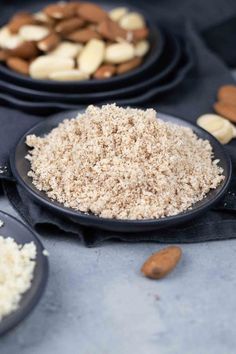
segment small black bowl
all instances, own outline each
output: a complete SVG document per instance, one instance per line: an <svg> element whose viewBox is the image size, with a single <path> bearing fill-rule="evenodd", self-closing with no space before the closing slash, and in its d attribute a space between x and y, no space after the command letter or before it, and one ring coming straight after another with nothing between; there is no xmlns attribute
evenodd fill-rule
<svg viewBox="0 0 236 354"><path fill-rule="evenodd" d="M29 130L19 141L10 159L11 168L13 175L17 181L29 195L33 199L40 204L52 211L64 217L67 217L78 223L86 226L99 228L112 231L121 232L137 232L146 231L164 228L186 222L193 219L203 213L212 206L223 196L227 189L230 181L232 168L230 159L223 147L215 138L202 129L193 124L178 118L162 114L157 115L163 120L183 126L190 127L200 138L209 140L213 148L214 157L220 160L219 166L223 167L225 179L216 189L209 192L204 199L193 205L192 209L174 216L167 217L159 219L131 220L123 220L102 218L92 214L88 214L65 207L61 204L48 198L45 192L38 190L32 183L32 179L27 175L30 169L30 163L25 158L29 150L25 143L26 136L29 134L34 134L37 136L43 136L48 133L66 118L71 118L75 116L77 112L63 112L37 125Z"/></svg>
<svg viewBox="0 0 236 354"><path fill-rule="evenodd" d="M36 305L40 299L44 291L47 282L48 274L48 257L42 254L44 248L40 241L34 232L27 226L12 216L4 212L0 211L0 219L4 224L0 230L0 235L4 237L12 237L16 243L21 244L29 243L33 241L35 243L37 251L36 261L36 265L34 270L34 274L31 285L30 289L23 294L18 309L2 319L0 323L0 335L2 335L12 328L16 326L20 322L29 314Z"/></svg>
<svg viewBox="0 0 236 354"><path fill-rule="evenodd" d="M129 84L138 80L148 74L150 70L154 67L163 50L164 44L164 37L161 30L144 14L147 22L147 25L150 31L149 39L150 43L150 49L144 59L144 62L137 68L129 72L106 79L102 80L98 79L94 79L79 81L67 81L63 82L50 80L44 80L34 79L28 76L22 75L10 69L4 64L0 64L0 73L2 77L10 82L21 85L25 87L36 89L43 92L45 90L64 93L65 95L71 93L76 92L79 90L83 90L83 92L89 92L93 89L97 88L97 90L115 87L119 87L124 84ZM105 3L100 5L105 8L110 9L116 7L115 4L111 5ZM133 7L129 7L131 10L143 13L143 11ZM1 20L3 26L5 21Z"/></svg>

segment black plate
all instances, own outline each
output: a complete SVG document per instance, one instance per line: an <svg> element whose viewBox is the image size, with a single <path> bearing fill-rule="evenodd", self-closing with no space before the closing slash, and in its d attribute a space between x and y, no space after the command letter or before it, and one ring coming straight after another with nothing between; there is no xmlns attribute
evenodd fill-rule
<svg viewBox="0 0 236 354"><path fill-rule="evenodd" d="M188 62L187 64L179 68L175 74L165 83L160 83L156 87L146 91L143 95L135 95L134 97L124 98L113 100L115 99L110 98L109 101L104 94L101 99L95 99L91 100L90 98L84 99L80 101L76 104L61 103L60 101L50 102L36 102L25 100L21 100L12 96L6 94L0 93L0 102L5 104L9 104L11 108L18 109L28 113L40 115L47 115L65 110L74 110L80 108L78 107L84 104L101 103L115 102L115 101L119 104L130 105L140 105L147 102L161 94L165 93L175 88L179 84L180 84L192 66L192 62Z"/></svg>
<svg viewBox="0 0 236 354"><path fill-rule="evenodd" d="M48 133L60 123L64 118L71 118L75 116L77 112L64 112L49 119L37 125L29 130L19 141L12 155L10 160L12 172L17 181L33 199L47 208L54 212L67 217L83 225L114 231L130 232L147 231L172 226L193 219L204 212L219 200L226 191L231 177L231 163L229 157L220 143L212 136L202 129L184 120L159 113L159 117L165 121L172 122L179 125L190 127L199 137L209 140L213 148L215 158L220 160L220 165L224 170L225 180L214 190L210 191L204 199L193 205L192 209L178 215L155 220L121 220L101 218L92 214L87 214L65 207L61 204L55 201L50 200L44 192L38 190L32 183L31 178L27 176L30 166L29 161L25 159L29 149L25 143L25 139L28 134L34 134L37 136L42 136Z"/></svg>
<svg viewBox="0 0 236 354"><path fill-rule="evenodd" d="M155 65L163 50L164 42L164 38L161 31L148 17L143 11L132 6L129 6L130 9L144 14L150 31L149 39L150 43L150 49L145 58L143 64L139 67L131 71L121 75L115 76L105 80L94 80L72 81L62 82L50 80L43 80L33 79L28 76L22 75L10 69L4 64L0 63L0 73L2 77L9 80L10 82L17 83L26 87L44 91L45 89L51 91L64 93L75 92L81 90L89 92L93 88L103 89L108 87L117 87L125 83L129 84L145 76ZM108 9L116 7L115 3L111 6L104 2L102 6ZM1 20L2 26L7 20Z"/></svg>
<svg viewBox="0 0 236 354"><path fill-rule="evenodd" d="M20 302L18 309L2 319L0 323L0 336L15 326L27 316L36 305L41 297L45 288L48 276L48 257L42 254L44 248L34 232L28 227L12 216L4 212L0 211L0 219L5 223L0 229L0 235L4 237L12 237L19 244L23 244L28 243L32 241L35 243L37 251L36 264L34 271L34 276L32 282L31 287L28 291L24 293Z"/></svg>
<svg viewBox="0 0 236 354"><path fill-rule="evenodd" d="M167 40L165 41L166 45L160 59L156 62L155 67L152 72L140 81L118 89L109 89L109 92L104 88L105 91L101 90L92 90L88 93L81 92L65 94L57 93L50 91L39 91L10 83L5 80L0 80L0 89L4 90L7 93L13 94L17 98L29 100L29 96L32 101L43 102L58 101L61 103L67 103L78 104L80 101L88 99L92 102L95 98L96 101L103 99L105 97L108 99L122 98L126 98L130 95L135 95L146 92L148 88L159 83L171 73L176 68L181 57L180 41L174 36L166 33Z"/></svg>

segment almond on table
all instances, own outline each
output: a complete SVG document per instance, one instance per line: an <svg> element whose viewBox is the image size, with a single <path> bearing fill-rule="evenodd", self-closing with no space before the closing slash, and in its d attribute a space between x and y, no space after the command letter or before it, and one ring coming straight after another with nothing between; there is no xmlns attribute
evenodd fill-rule
<svg viewBox="0 0 236 354"><path fill-rule="evenodd" d="M108 11L98 4L90 2L70 1L72 2L56 2L40 9L35 14L25 11L14 14L6 25L0 28L0 57L1 65L5 65L12 70L28 75L35 79L45 79L66 81L67 76L68 80L107 79L115 75L121 75L143 64L141 58L147 54L150 48L150 44L148 39L149 33L145 19L141 13L132 11L127 7L116 7ZM52 73L52 62L57 63L55 57L59 58L59 72ZM73 64L63 66L62 62L63 58L73 60ZM16 62L7 63L8 58L23 59L23 64L20 60ZM43 69L42 66L49 64L48 68ZM66 72L61 75L61 68ZM92 48L97 46L97 52Z"/></svg>

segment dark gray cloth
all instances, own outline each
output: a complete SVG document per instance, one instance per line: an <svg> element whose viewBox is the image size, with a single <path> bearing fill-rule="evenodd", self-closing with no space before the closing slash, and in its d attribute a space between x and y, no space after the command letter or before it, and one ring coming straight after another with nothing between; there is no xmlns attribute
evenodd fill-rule
<svg viewBox="0 0 236 354"><path fill-rule="evenodd" d="M206 44L199 33L199 29L209 34L208 27L214 26L218 23L225 21L236 13L236 1L226 1L222 0L214 1L180 1L182 12L173 0L164 1L148 1L146 10L150 9L157 14L157 18L173 24L173 28L180 29L177 25L180 18L184 19L181 28L182 34L192 47L194 59L194 67L181 84L174 90L167 94L164 94L146 105L155 108L159 111L181 117L194 122L200 114L212 111L212 105L215 100L217 89L223 84L235 83L226 65ZM47 234L48 230L52 231L52 227L65 232L72 232L88 246L92 246L111 238L130 242L145 241L168 242L194 242L229 239L236 237L236 201L235 197L236 191L236 183L233 179L228 194L214 210L208 212L203 216L184 225L173 228L145 233L121 234L98 230L81 226L63 218L59 218L44 208L40 207L28 198L24 191L11 182L4 182L4 189L11 203L27 222L41 232ZM20 135L36 122L43 118L28 115L1 107L0 112L1 127L0 132L0 164L3 165L8 157L9 152ZM225 147L231 156L234 171L236 166L236 142L233 141ZM228 62L233 62L235 54L232 47L227 59ZM176 21L178 13L182 13Z"/></svg>

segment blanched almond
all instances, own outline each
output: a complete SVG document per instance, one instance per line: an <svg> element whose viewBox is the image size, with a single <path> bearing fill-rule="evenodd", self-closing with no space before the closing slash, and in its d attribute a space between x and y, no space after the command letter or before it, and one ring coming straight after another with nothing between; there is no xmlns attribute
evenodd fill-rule
<svg viewBox="0 0 236 354"><path fill-rule="evenodd" d="M107 47L105 53L105 61L106 61L113 64L118 64L123 63L134 58L135 54L134 46L131 44L127 43L123 42L125 43L121 43L113 44Z"/></svg>
<svg viewBox="0 0 236 354"><path fill-rule="evenodd" d="M0 47L4 49L11 49L15 48L23 42L20 36L17 33L16 35L12 34L11 33L7 27L5 26L0 29Z"/></svg>
<svg viewBox="0 0 236 354"><path fill-rule="evenodd" d="M119 22L120 26L124 29L129 30L135 30L140 29L145 27L145 22L144 17L140 14L136 12L130 12L122 17Z"/></svg>
<svg viewBox="0 0 236 354"><path fill-rule="evenodd" d="M54 56L68 58L75 58L82 50L83 46L80 44L63 41L65 42L61 42L54 50L50 52L50 56Z"/></svg>
<svg viewBox="0 0 236 354"><path fill-rule="evenodd" d="M87 29L76 30L78 31L73 32L67 36L66 37L67 39L77 43L85 43L92 39L100 39L101 37L96 31L90 28L85 28Z"/></svg>
<svg viewBox="0 0 236 354"><path fill-rule="evenodd" d="M55 30L57 32L62 35L65 35L75 31L76 30L84 25L85 21L79 18L75 18L72 18L61 21L56 25Z"/></svg>
<svg viewBox="0 0 236 354"><path fill-rule="evenodd" d="M108 14L99 6L93 3L86 2L84 3L79 4L78 11L79 16L85 20L94 23L99 23L108 17Z"/></svg>
<svg viewBox="0 0 236 354"><path fill-rule="evenodd" d="M135 56L140 57L142 57L146 55L150 48L150 45L148 41L147 40L143 40L139 42L135 45Z"/></svg>
<svg viewBox="0 0 236 354"><path fill-rule="evenodd" d="M96 71L93 76L94 78L99 79L103 79L112 77L116 72L116 67L113 65L103 64L105 65L100 66Z"/></svg>
<svg viewBox="0 0 236 354"><path fill-rule="evenodd" d="M26 61L22 59L14 57L10 57L12 58L8 58L6 62L8 67L13 70L19 73L24 75L28 75L29 73L29 63Z"/></svg>
<svg viewBox="0 0 236 354"><path fill-rule="evenodd" d="M142 64L142 59L140 58L133 58L135 59L130 59L132 60L126 62L119 65L118 64L117 71L118 74L122 74L134 69L139 66L140 66L141 62Z"/></svg>
<svg viewBox="0 0 236 354"><path fill-rule="evenodd" d="M72 17L75 15L76 7L76 5L75 4L57 3L58 4L53 4L49 5L45 8L44 8L43 12L48 16L55 19L64 19Z"/></svg>
<svg viewBox="0 0 236 354"><path fill-rule="evenodd" d="M55 21L44 13L45 12L39 11L41 12L38 12L33 15L36 21L36 23L42 25L40 24L47 25L53 25Z"/></svg>
<svg viewBox="0 0 236 354"><path fill-rule="evenodd" d="M56 33L52 33L37 43L38 48L42 51L47 52L52 50L57 47L57 46L60 42L60 38Z"/></svg>
<svg viewBox="0 0 236 354"><path fill-rule="evenodd" d="M12 57L16 57L24 59L29 59L33 58L37 56L39 51L38 50L36 44L33 42L23 42L15 48L8 50L8 55Z"/></svg>
<svg viewBox="0 0 236 354"><path fill-rule="evenodd" d="M105 44L102 40L92 39L87 43L79 56L78 60L78 64L79 70L89 74L93 74L103 62L105 53Z"/></svg>
<svg viewBox="0 0 236 354"><path fill-rule="evenodd" d="M22 26L24 25L28 25L36 23L36 21L34 17L30 13L24 12L20 12L13 16L9 23L8 24L8 29L9 29L11 33L17 33Z"/></svg>
<svg viewBox="0 0 236 354"><path fill-rule="evenodd" d="M128 9L125 7L118 7L116 8L115 8L109 12L109 16L112 20L117 22L121 20L122 17L128 13Z"/></svg>
<svg viewBox="0 0 236 354"><path fill-rule="evenodd" d="M45 55L46 56L41 56L34 60L30 65L30 69L29 70L31 78L44 79L50 78L49 77L52 72L56 72L70 70L74 68L74 60L70 58L64 58Z"/></svg>
<svg viewBox="0 0 236 354"><path fill-rule="evenodd" d="M88 74L76 69L72 69L74 70L70 70L64 71L54 72L49 75L49 79L53 80L62 81L76 81L89 79L89 75Z"/></svg>
<svg viewBox="0 0 236 354"><path fill-rule="evenodd" d="M128 40L128 35L127 31L123 29L115 22L108 18L100 23L98 26L97 30L101 35L104 38L111 41L119 41L120 39L127 40Z"/></svg>
<svg viewBox="0 0 236 354"><path fill-rule="evenodd" d="M20 28L19 33L20 37L24 40L29 41L39 41L49 35L49 29L43 26L35 25L25 25Z"/></svg>

